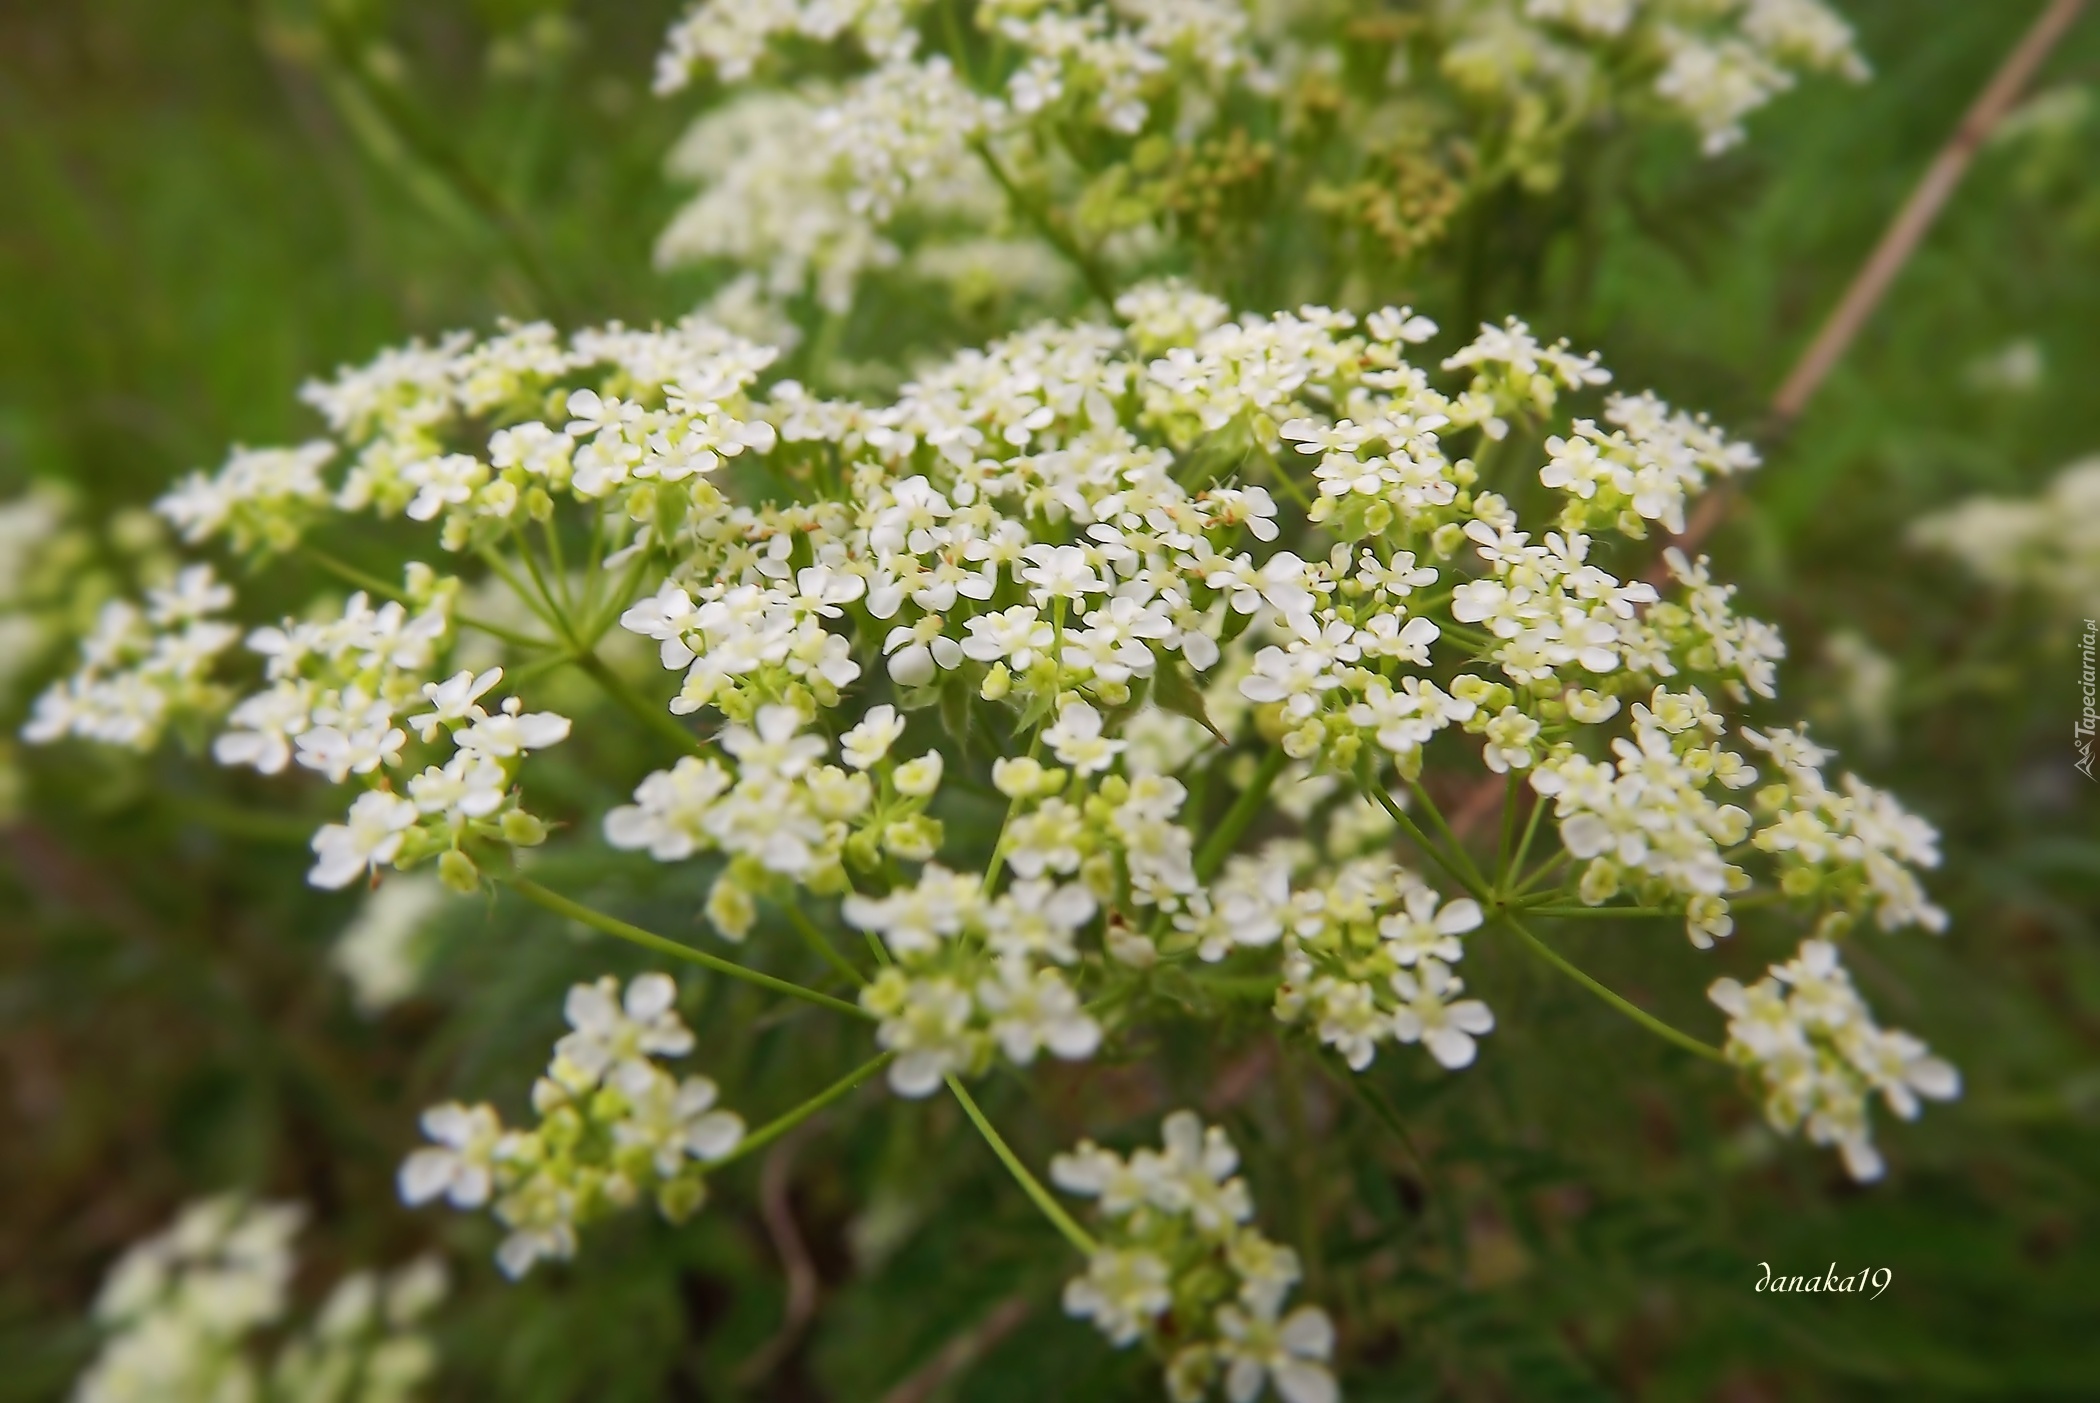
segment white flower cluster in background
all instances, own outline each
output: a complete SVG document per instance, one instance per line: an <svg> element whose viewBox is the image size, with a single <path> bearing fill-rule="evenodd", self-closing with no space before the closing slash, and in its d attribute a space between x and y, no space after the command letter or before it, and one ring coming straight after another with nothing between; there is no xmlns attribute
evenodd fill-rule
<svg viewBox="0 0 2100 1403"><path fill-rule="evenodd" d="M1812 938L1802 943L1794 960L1771 966L1768 975L1749 987L1727 977L1714 982L1708 997L1729 1016L1726 1054L1732 1062L1749 1070L1763 1086L1767 1120L1784 1133L1804 1132L1813 1143L1838 1147L1850 1176L1863 1181L1881 1178L1885 1163L1872 1141L1869 1114L1873 1097L1880 1096L1891 1111L1907 1121L1919 1115L1922 1099L1949 1100L1960 1094L1959 1073L1909 1033L1877 1027L1831 942Z"/></svg>
<svg viewBox="0 0 2100 1403"><path fill-rule="evenodd" d="M440 880L415 872L385 882L364 898L357 914L336 939L330 951L330 962L349 984L357 1009L368 1016L376 1015L414 994L421 981L426 954L424 941L434 916L444 905L447 893Z"/></svg>
<svg viewBox="0 0 2100 1403"><path fill-rule="evenodd" d="M425 1111L421 1126L433 1144L410 1155L400 1168L399 1186L403 1201L415 1206L441 1198L459 1210L489 1207L508 1231L496 1254L506 1275L519 1278L541 1259L565 1260L575 1255L579 1231L589 1223L651 1197L667 1220L681 1223L705 1204L705 1168L732 1156L745 1136L743 1119L717 1107L718 1087L704 1076L673 1077L658 1061L691 1053L695 1040L676 1012L677 985L664 974L643 974L629 982L623 994L613 977L570 988L564 1010L572 1030L557 1042L547 1072L532 1088L532 1105L540 1120L532 1130L506 1129L492 1106L447 1102Z"/></svg>
<svg viewBox="0 0 2100 1403"><path fill-rule="evenodd" d="M1084 1274L1069 1281L1063 1295L1067 1313L1090 1320L1119 1349L1141 1341L1165 1355L1167 1392L1180 1403L1222 1395L1233 1403L1251 1403L1270 1389L1285 1403L1332 1403L1341 1396L1329 1366L1335 1333L1328 1315L1316 1306L1283 1307L1303 1274L1297 1254L1251 1227L1255 1207L1247 1184L1236 1175L1240 1156L1221 1127L1207 1127L1190 1111L1176 1111L1163 1119L1161 1149L1140 1149L1126 1159L1087 1140L1051 1163L1052 1181L1065 1192L1096 1200L1101 1237Z"/></svg>
<svg viewBox="0 0 2100 1403"><path fill-rule="evenodd" d="M284 1327L296 1263L291 1245L305 1214L297 1205L259 1204L233 1194L192 1204L162 1234L133 1246L112 1269L94 1306L95 1323L107 1333L99 1354L75 1384L74 1403L241 1403L261 1397L293 1403L404 1403L436 1370L436 1351L416 1328L446 1294L445 1274L435 1259L420 1259L386 1276L363 1270L341 1278L310 1323L287 1338L270 1361L259 1357L256 1336Z"/></svg>
<svg viewBox="0 0 2100 1403"><path fill-rule="evenodd" d="M2032 593L2065 614L2084 617L2100 609L2100 458L2087 458L2064 468L2043 492L2027 499L1976 497L1915 523L1910 533L1913 544L1957 559L1981 579L2000 590Z"/></svg>
<svg viewBox="0 0 2100 1403"><path fill-rule="evenodd" d="M210 678L215 662L240 638L240 630L219 616L234 602L234 590L217 579L210 565L188 566L172 583L149 592L143 606L119 599L106 604L81 647L81 667L71 678L41 695L23 736L33 743L47 743L68 735L143 751L156 744L171 717L186 711L211 711L224 701L224 690Z"/></svg>
<svg viewBox="0 0 2100 1403"><path fill-rule="evenodd" d="M662 263L720 263L749 272L776 315L806 295L833 317L846 312L863 277L892 267L960 285L965 264L976 288L1045 301L1072 287L1070 231L1044 227L1043 205L1082 207L1082 224L1102 215L1086 196L1112 194L1122 209L1091 241L1095 257L1116 263L1156 247L1170 220L1152 180L1162 157L1129 144L1165 140L1181 150L1246 150L1299 119L1289 104L1295 78L1322 79L1341 66L1351 44L1348 27L1317 7L1256 5L1247 0L982 0L961 17L911 0L703 0L671 29L658 69L658 92L674 93L706 74L728 88L725 101L699 117L671 160L673 175L703 187L666 230L657 250ZM1541 188L1558 179L1562 149L1584 127L1618 113L1694 126L1710 154L1742 140L1744 119L1810 72L1865 78L1850 27L1820 0L1444 0L1417 17L1410 58L1395 58L1384 99L1340 112L1340 134L1376 185L1400 102L1432 83L1453 88L1472 142L1506 149L1486 181L1515 176ZM850 38L866 65L838 76L839 41ZM1084 157L1069 136L1077 129L1099 138ZM825 45L833 62L804 64L812 44Z"/></svg>
<svg viewBox="0 0 2100 1403"><path fill-rule="evenodd" d="M1822 0L1525 0L1522 15L1536 27L1522 31L1495 0L1460 0L1459 8L1480 17L1485 26L1463 43L1463 64L1477 82L1520 88L1536 82L1535 73L1552 74L1571 95L1602 80L1583 51L1569 49L1568 40L1595 47L1598 57L1633 58L1661 67L1653 80L1653 93L1699 130L1705 151L1715 154L1743 140L1743 119L1792 87L1801 73L1831 74L1857 82L1869 76L1849 25Z"/></svg>

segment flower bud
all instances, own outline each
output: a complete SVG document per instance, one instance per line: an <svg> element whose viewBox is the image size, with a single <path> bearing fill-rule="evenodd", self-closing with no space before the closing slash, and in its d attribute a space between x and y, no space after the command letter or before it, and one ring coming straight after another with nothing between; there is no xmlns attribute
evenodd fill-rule
<svg viewBox="0 0 2100 1403"><path fill-rule="evenodd" d="M455 892L465 895L471 895L478 891L480 886L480 876L476 865L466 854L456 849L449 849L440 856L438 864L438 875L445 886Z"/></svg>

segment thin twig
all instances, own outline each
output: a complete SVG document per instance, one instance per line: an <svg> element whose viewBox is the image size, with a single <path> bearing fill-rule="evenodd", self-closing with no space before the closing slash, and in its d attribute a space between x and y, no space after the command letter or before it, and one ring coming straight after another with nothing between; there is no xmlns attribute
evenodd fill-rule
<svg viewBox="0 0 2100 1403"><path fill-rule="evenodd" d="M1033 1302L1017 1294L1001 1302L974 1327L949 1339L930 1360L882 1396L882 1403L924 1403L944 1385L964 1373L971 1365L1020 1327L1034 1310Z"/></svg>
<svg viewBox="0 0 2100 1403"><path fill-rule="evenodd" d="M1878 305L1939 214L1984 141L2012 107L2044 59L2078 18L2086 0L2052 0L2017 44L1966 113L1955 132L1934 159L1837 306L1773 398L1773 414L1783 423L1797 418Z"/></svg>
<svg viewBox="0 0 2100 1403"><path fill-rule="evenodd" d="M766 1157L761 1170L759 1195L762 1220L786 1276L786 1297L781 1324L772 1336L735 1370L735 1383L747 1388L772 1374L796 1348L817 1310L820 1278L794 1215L790 1191L795 1152L808 1130L802 1129L781 1139Z"/></svg>
<svg viewBox="0 0 2100 1403"><path fill-rule="evenodd" d="M2007 56L1919 180L1817 334L1785 378L1772 400L1770 433L1782 432L1798 419L1868 321L1941 212L1976 154L2024 91L2036 71L2081 14L2086 0L2052 0ZM1723 483L1707 493L1674 543L1689 556L1720 525L1733 501L1732 483Z"/></svg>

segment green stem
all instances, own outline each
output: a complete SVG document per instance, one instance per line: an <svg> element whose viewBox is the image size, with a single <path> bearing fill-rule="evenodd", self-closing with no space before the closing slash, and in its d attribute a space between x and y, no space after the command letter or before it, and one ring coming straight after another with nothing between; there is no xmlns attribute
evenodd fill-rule
<svg viewBox="0 0 2100 1403"><path fill-rule="evenodd" d="M864 975L837 949L790 895L782 904L788 920L810 949L856 986L864 986L867 981Z"/></svg>
<svg viewBox="0 0 2100 1403"><path fill-rule="evenodd" d="M1675 1028L1635 1005L1574 965L1534 935L1512 916L1504 913L1504 923L1538 955L1564 974L1637 1023L1663 1039L1700 1057L1725 1062L1724 1054L1718 1049Z"/></svg>
<svg viewBox="0 0 2100 1403"><path fill-rule="evenodd" d="M315 565L364 590L385 599L407 602L405 592L380 578L308 544L301 544L299 551ZM531 637L453 609L451 618L459 625L471 628L519 648L534 650L544 650L558 646L548 640Z"/></svg>
<svg viewBox="0 0 2100 1403"><path fill-rule="evenodd" d="M986 139L979 137L970 142L991 175L1014 205L1061 255L1071 262L1093 292L1112 313L1117 291L1106 273L1081 247L1056 216L1023 191L994 153Z"/></svg>
<svg viewBox="0 0 2100 1403"><path fill-rule="evenodd" d="M484 224L543 301L559 314L568 308L568 298L540 256L531 227L469 164L392 82L370 70L361 39L350 24L323 8L320 26L330 61L346 82L389 129L395 140L426 168L446 184L453 196Z"/></svg>
<svg viewBox="0 0 2100 1403"><path fill-rule="evenodd" d="M1410 787L1439 834L1448 845L1452 855L1470 875L1476 896L1485 894L1489 888L1484 875L1468 854L1463 841L1450 825L1433 799L1418 780L1410 780Z"/></svg>
<svg viewBox="0 0 2100 1403"><path fill-rule="evenodd" d="M1523 880L1510 895L1512 900L1521 898L1530 893L1559 868L1570 861L1570 855L1563 849L1542 862L1539 867Z"/></svg>
<svg viewBox="0 0 2100 1403"><path fill-rule="evenodd" d="M1513 894L1526 862L1547 803L1542 795L1535 800L1516 851L1505 865L1505 869L1501 876L1506 888Z"/></svg>
<svg viewBox="0 0 2100 1403"><path fill-rule="evenodd" d="M711 748L685 727L668 711L650 705L593 652L584 651L574 656L571 660L615 702L645 725L671 740L687 753L704 757L712 754Z"/></svg>
<svg viewBox="0 0 2100 1403"><path fill-rule="evenodd" d="M874 1015L856 1004L747 967L649 931L575 901L522 876L497 874L497 879L537 905L602 932L672 958L686 961L767 990L813 1004L865 1021L874 1021Z"/></svg>
<svg viewBox="0 0 2100 1403"><path fill-rule="evenodd" d="M1313 504L1305 489L1269 449L1257 440L1253 446L1259 453L1270 475L1288 496L1300 509L1309 513ZM1247 431L1252 439L1252 428Z"/></svg>
<svg viewBox="0 0 2100 1403"><path fill-rule="evenodd" d="M1576 906L1522 906L1523 914L1555 918L1609 918L1613 917L1658 918L1681 917L1684 912L1665 908L1600 906L1596 907Z"/></svg>
<svg viewBox="0 0 2100 1403"><path fill-rule="evenodd" d="M1208 837L1194 860L1194 871L1199 881L1208 883L1263 807L1267 794L1289 758L1279 743L1268 750L1254 776L1216 828Z"/></svg>
<svg viewBox="0 0 2100 1403"><path fill-rule="evenodd" d="M484 547L479 554L492 572L505 583L526 607L559 638L573 647L573 642L564 622L541 601L534 594L503 561L495 550Z"/></svg>
<svg viewBox="0 0 2100 1403"><path fill-rule="evenodd" d="M1521 793L1519 773L1513 768L1507 775L1497 862L1495 887L1499 890L1509 879L1512 873L1511 860L1516 830L1516 815Z"/></svg>
<svg viewBox="0 0 2100 1403"><path fill-rule="evenodd" d="M1433 860L1479 901L1488 902L1489 893L1475 885L1474 881L1430 839L1382 785L1372 782L1367 765L1358 774L1359 787L1366 796L1379 804L1419 849Z"/></svg>
<svg viewBox="0 0 2100 1403"><path fill-rule="evenodd" d="M956 1076L946 1077L946 1084L980 1134L1027 1195L1075 1249L1091 1258L1099 1249L1098 1242L1076 1222L1023 1164L991 1124Z"/></svg>
<svg viewBox="0 0 2100 1403"><path fill-rule="evenodd" d="M728 1164L762 1149L813 1115L844 1097L886 1066L895 1056L895 1052L885 1052L858 1067L807 1100L746 1135L730 1154L711 1164L710 1168Z"/></svg>

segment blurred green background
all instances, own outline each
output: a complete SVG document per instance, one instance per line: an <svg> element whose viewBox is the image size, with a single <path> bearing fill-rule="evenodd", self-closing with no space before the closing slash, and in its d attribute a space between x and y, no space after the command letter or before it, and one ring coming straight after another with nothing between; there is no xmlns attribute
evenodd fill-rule
<svg viewBox="0 0 2100 1403"><path fill-rule="evenodd" d="M2071 623L1983 588L1904 545L1905 524L1974 491L2025 493L2100 443L2099 19L2089 17L2049 63L2039 88L2085 90L2087 115L1994 143L1811 412L1778 443L1714 547L1753 609L1787 630L1790 690L1861 771L1943 826L1949 936L1863 940L1851 956L1870 1000L1965 1069L1965 1099L1886 1134L1890 1181L1856 1190L1828 1157L1749 1133L1735 1089L1559 987L1505 970L1493 1053L1463 1083L1379 1064L1420 1156L1351 1129L1315 1161L1259 1154L1254 1173L1280 1237L1294 1200L1354 1198L1347 1240L1393 1250L1391 1330L1353 1344L1350 1398L2093 1398L2100 1382L2100 796L2071 769L2077 634ZM948 1107L855 1103L770 1188L800 1222L824 1297L817 1323L763 1368L785 1291L755 1166L685 1231L640 1218L605 1230L572 1270L500 1284L482 1227L396 1207L390 1177L429 1101L515 1092L545 1053L566 982L630 963L512 908L459 904L424 993L380 1019L361 1018L323 956L355 904L302 887L304 819L267 829L227 812L228 784L178 756L123 768L71 751L24 757L32 787L0 850L0 1399L58 1398L94 1345L82 1313L111 1257L194 1195L239 1185L313 1205L306 1255L315 1280L448 1244L461 1284L441 1323L446 1398L874 1400L1015 1291L1031 1312L939 1397L1009 1399L1148 1397L1154 1375L1056 1314L1057 1250L985 1156L935 1153ZM653 269L649 249L679 201L661 163L692 111L651 98L646 79L672 4L491 0L313 6L283 0L0 2L0 492L58 480L89 518L148 503L175 473L314 429L295 399L301 381L395 341L510 316L647 322L687 311L706 283ZM1876 81L1805 88L1757 117L1747 147L1705 163L1680 139L1635 147L1630 199L1594 209L1514 264L1497 305L1602 352L1621 378L1756 433L1765 398L2037 4L2022 0L1849 0ZM1564 940L1599 975L1694 1022L1710 967L1686 949L1638 957L1587 930ZM1751 1292L1761 1260L1784 1272L1893 1268L1881 1299L1776 1299ZM1047 1123L1016 1138L1038 1159L1070 1135L1068 1086L1000 1087ZM770 1031L749 1054L758 1080L813 1053L802 1022ZM1850 634L1896 664L1885 695L1841 664ZM1255 1098L1235 1132L1255 1143L1290 1110ZM664 881L663 911L690 913L698 888Z"/></svg>

